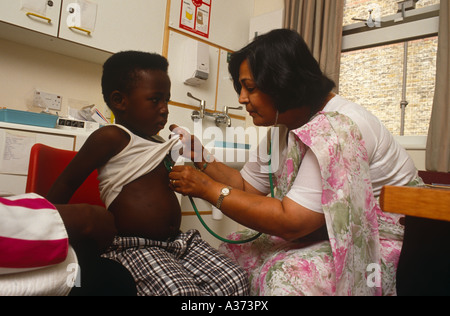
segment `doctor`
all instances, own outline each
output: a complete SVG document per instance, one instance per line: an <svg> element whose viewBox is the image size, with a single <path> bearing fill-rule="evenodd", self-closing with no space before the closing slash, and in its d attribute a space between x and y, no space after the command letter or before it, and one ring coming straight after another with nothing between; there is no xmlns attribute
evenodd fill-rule
<svg viewBox="0 0 450 316"><path fill-rule="evenodd" d="M277 126L280 130L280 138L272 150L280 154L279 165L270 167L275 171L272 182L267 162L257 157L246 164L241 173L194 149L203 147L190 144L193 150L186 155L196 162L197 169L185 166L176 166L170 175L172 188L179 193L203 199L215 205L230 218L245 226L265 234L253 243L244 245L223 245L221 249L245 268L251 276L253 295L372 295L395 294L395 273L402 242L403 230L396 216L381 212L377 200L382 186L421 183L411 159L377 118L363 108L333 93L334 83L324 75L301 36L294 31L279 29L258 37L253 42L232 55L229 68L240 103L244 105L256 126ZM199 141L173 125L172 130L184 134L184 142L194 143ZM234 233L231 238L244 239L255 232ZM268 197L272 183L276 188L274 197ZM372 271L373 281L366 277Z"/></svg>

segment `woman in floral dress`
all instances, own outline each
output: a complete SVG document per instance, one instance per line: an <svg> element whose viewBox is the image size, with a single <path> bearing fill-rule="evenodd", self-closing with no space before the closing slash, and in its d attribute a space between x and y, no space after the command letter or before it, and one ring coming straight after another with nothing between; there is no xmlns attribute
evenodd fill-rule
<svg viewBox="0 0 450 316"><path fill-rule="evenodd" d="M396 295L395 276L403 238L403 227L399 222L399 216L382 212L377 199L384 185L419 185L421 181L411 159L379 120L362 107L333 93L334 83L323 74L302 38L296 32L282 29L260 36L247 46L232 55L229 68L241 104L245 105L256 126L275 126L240 173L213 159L207 154L195 150L196 146L191 146L190 156L199 169L183 166L176 166L170 176L173 189L180 193L204 199L217 206L228 216L249 229L229 236L235 240L244 240L258 232L264 233L258 240L245 244L223 244L219 249L237 262L247 271L253 295ZM193 143L198 141L194 138L184 137ZM263 151L268 148L270 155Z"/></svg>

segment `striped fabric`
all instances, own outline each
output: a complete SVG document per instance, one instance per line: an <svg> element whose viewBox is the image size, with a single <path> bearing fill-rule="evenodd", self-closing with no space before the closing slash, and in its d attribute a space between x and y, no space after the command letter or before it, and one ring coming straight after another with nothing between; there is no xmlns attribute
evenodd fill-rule
<svg viewBox="0 0 450 316"><path fill-rule="evenodd" d="M53 205L43 198L35 194L26 194L9 198L0 198L0 275L25 271L32 270L57 264L62 262L66 259L69 247L69 243L66 229L58 212Z"/></svg>

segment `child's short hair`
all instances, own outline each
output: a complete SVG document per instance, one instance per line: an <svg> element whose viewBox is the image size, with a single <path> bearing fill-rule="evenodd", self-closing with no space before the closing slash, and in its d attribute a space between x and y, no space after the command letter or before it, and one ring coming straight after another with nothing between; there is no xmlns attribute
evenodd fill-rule
<svg viewBox="0 0 450 316"><path fill-rule="evenodd" d="M114 54L103 64L102 87L102 91L104 100L109 107L109 98L112 92L116 90L126 93L130 91L134 86L138 77L137 76L137 72L141 70L160 70L166 72L168 71L168 62L166 58L158 54L135 51L125 51Z"/></svg>

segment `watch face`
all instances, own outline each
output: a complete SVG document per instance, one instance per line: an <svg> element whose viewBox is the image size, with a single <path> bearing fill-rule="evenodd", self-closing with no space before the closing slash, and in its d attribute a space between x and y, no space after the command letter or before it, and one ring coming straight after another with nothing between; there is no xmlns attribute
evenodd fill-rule
<svg viewBox="0 0 450 316"><path fill-rule="evenodd" d="M230 192L229 188L225 188L222 190L222 194L224 195L228 195Z"/></svg>

